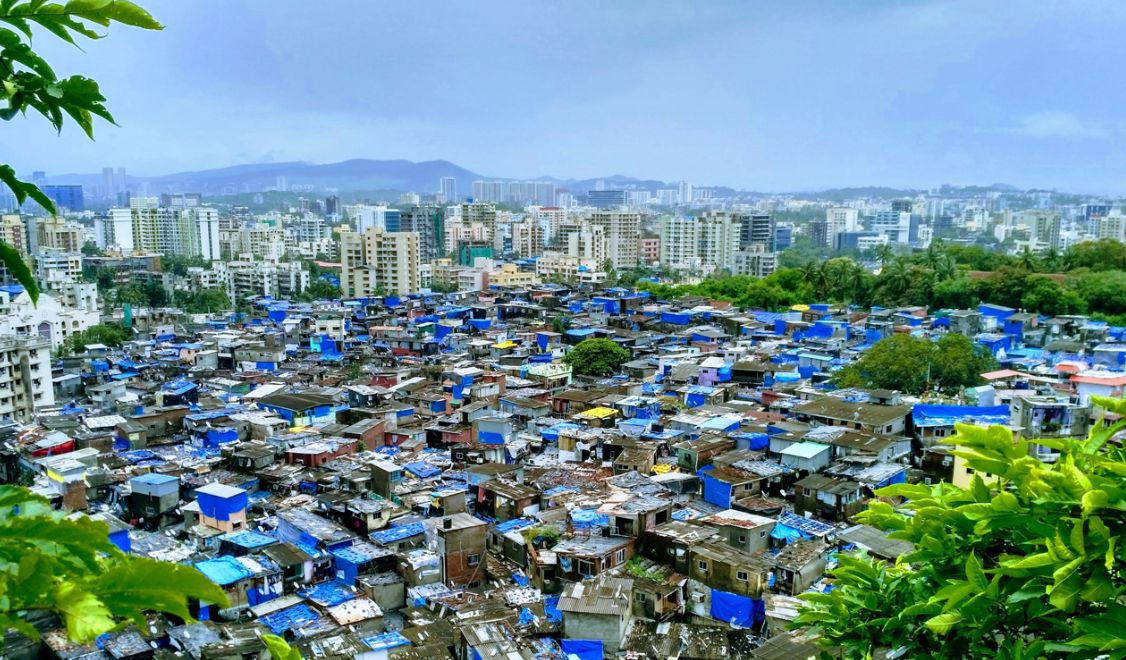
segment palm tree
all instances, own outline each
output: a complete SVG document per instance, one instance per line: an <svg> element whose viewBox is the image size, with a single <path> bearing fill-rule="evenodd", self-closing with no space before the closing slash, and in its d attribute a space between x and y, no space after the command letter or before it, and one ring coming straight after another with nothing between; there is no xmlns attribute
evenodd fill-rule
<svg viewBox="0 0 1126 660"><path fill-rule="evenodd" d="M896 297L901 296L907 289L910 285L911 277L910 273L906 265L902 259L897 258L891 261L881 272L882 286Z"/></svg>
<svg viewBox="0 0 1126 660"><path fill-rule="evenodd" d="M892 247L888 243L884 243L877 246L874 250L875 255L882 268L886 267L895 257L895 253Z"/></svg>
<svg viewBox="0 0 1126 660"><path fill-rule="evenodd" d="M810 260L802 269L802 279L811 286L815 297L820 298L823 294L827 286L828 280L828 276L824 266L825 262L814 260Z"/></svg>
<svg viewBox="0 0 1126 660"><path fill-rule="evenodd" d="M952 256L944 253L938 259L936 263L932 267L935 275L936 281L942 281L954 278L957 273L957 264Z"/></svg>
<svg viewBox="0 0 1126 660"><path fill-rule="evenodd" d="M1030 272L1036 272L1038 269L1039 261L1036 255L1032 250L1030 246L1026 244L1022 250L1018 257L1017 264L1019 267Z"/></svg>
<svg viewBox="0 0 1126 660"><path fill-rule="evenodd" d="M1043 263L1046 269L1052 272L1056 272L1061 264L1062 255L1056 247L1051 246L1043 253L1042 257Z"/></svg>
<svg viewBox="0 0 1126 660"><path fill-rule="evenodd" d="M860 301L864 295L867 284L866 274L864 268L858 264L854 263L852 268L845 275L842 288L846 296L845 303L850 304Z"/></svg>

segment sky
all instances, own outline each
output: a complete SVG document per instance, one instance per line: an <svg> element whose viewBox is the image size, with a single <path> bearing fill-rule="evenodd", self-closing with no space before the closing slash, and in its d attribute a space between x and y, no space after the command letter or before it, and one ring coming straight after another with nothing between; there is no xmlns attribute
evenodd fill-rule
<svg viewBox="0 0 1126 660"><path fill-rule="evenodd" d="M167 27L159 33L113 25L105 38L76 49L42 33L34 43L61 74L82 74L98 79L119 125L100 124L91 143L71 124L58 137L43 119L15 119L0 127L0 157L21 172L94 172L111 165L141 176L270 161L334 162L351 158L448 160L486 176L592 178L615 174L771 192L868 185L911 187L999 183L1093 193L1126 194L1126 87L1115 74L1126 60L1126 3L982 0L805 2L602 0L537 1L140 0Z"/></svg>

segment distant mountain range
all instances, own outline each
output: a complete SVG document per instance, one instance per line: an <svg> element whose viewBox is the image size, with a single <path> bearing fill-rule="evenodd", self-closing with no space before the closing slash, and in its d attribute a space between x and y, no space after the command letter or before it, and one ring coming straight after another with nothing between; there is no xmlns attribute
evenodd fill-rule
<svg viewBox="0 0 1126 660"><path fill-rule="evenodd" d="M438 192L441 177L455 177L459 197L472 196L474 180L528 180L553 182L559 189L581 195L603 183L608 188L635 190L654 190L677 187L677 183L615 175L593 179L561 179L548 176L530 177L511 177L482 175L445 160L426 161L354 159L330 164L315 164L303 162L285 162L249 164L155 176L128 175L129 185L136 195L144 191L151 195L168 192L198 192L207 196L228 195L276 190L283 186L289 190L321 195L333 190L343 193L359 191L409 191L425 194ZM920 190L879 187L833 189L793 194L799 197L818 197L824 199L867 197L891 198L919 194ZM89 193L101 189L103 179L100 173L55 175L47 178L50 184L81 184ZM696 181L695 186L711 188L717 196L729 196L738 192L753 195L758 193L724 187L708 186ZM1015 191L1014 187L1004 184L974 187L978 190Z"/></svg>
<svg viewBox="0 0 1126 660"><path fill-rule="evenodd" d="M366 190L414 191L423 194L438 192L440 178L455 177L459 196L471 196L474 180L527 180L550 181L560 188L579 194L595 188L597 179L580 180L545 177L523 178L481 175L445 160L427 161L354 159L332 164L314 164L302 162L286 162L251 164L154 176L128 175L130 188L137 192L140 183L146 183L148 193L153 195L164 192L197 192L207 195L225 195L278 189L280 184L291 190L303 190L309 187L317 194L334 189L342 192ZM620 175L601 178L607 187L653 190L677 185L654 180L642 180ZM54 184L79 184L89 189L99 189L103 180L101 174L67 174L48 177L48 182Z"/></svg>

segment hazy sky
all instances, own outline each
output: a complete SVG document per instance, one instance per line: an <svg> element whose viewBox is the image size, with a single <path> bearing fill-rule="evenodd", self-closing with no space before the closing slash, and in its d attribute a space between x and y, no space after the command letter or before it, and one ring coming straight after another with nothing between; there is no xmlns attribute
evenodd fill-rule
<svg viewBox="0 0 1126 660"><path fill-rule="evenodd" d="M16 119L0 127L0 156L21 171L92 172L108 164L146 175L277 159L329 162L351 158L447 159L485 175L587 177L621 174L763 190L806 189L846 185L934 186L943 183L1006 183L1087 191L1126 192L1126 88L1118 74L1126 61L1126 2L874 2L534 1L141 0L167 28L153 33L114 26L107 38L78 50L41 35L36 42L63 74L82 73L99 79L121 126L100 125L91 144L72 126L56 137L44 121Z"/></svg>

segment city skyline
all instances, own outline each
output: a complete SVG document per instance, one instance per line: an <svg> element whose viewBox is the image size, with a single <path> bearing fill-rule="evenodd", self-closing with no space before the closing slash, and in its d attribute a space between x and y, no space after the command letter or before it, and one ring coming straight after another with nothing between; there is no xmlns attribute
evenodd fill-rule
<svg viewBox="0 0 1126 660"><path fill-rule="evenodd" d="M845 7L813 2L750 8L741 3L694 5L619 3L609 7L476 3L471 6L371 7L351 4L327 16L304 4L197 3L187 7L158 0L148 6L167 27L161 34L121 30L82 51L45 41L43 50L62 74L79 73L99 79L122 128L101 124L91 144L69 126L59 138L32 125L41 120L16 120L0 144L19 171L96 172L108 164L144 175L272 161L334 162L351 158L449 160L490 178L594 178L616 175L770 191L873 185L926 188L943 184L996 184L1098 193L1126 193L1126 180L1114 173L1122 167L1123 124L1114 116L1118 91L1106 84L1108 63L1126 47L1114 40L1114 26L1126 23L1126 7L1106 3L1082 16L1047 4L995 3L982 7L965 2L869 3ZM256 57L229 57L234 52L256 52Z"/></svg>

